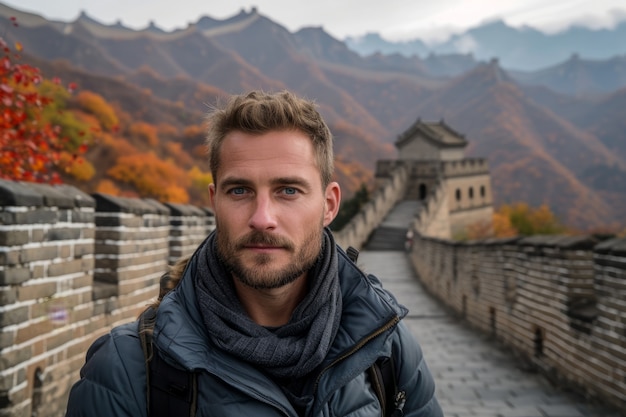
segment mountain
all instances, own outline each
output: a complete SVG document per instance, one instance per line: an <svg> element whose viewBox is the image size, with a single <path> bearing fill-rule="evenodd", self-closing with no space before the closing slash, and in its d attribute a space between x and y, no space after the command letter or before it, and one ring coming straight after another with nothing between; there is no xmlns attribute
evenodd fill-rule
<svg viewBox="0 0 626 417"><path fill-rule="evenodd" d="M605 60L582 60L578 54L573 54L568 60L545 69L531 72L511 71L512 76L519 82L530 85L539 85L548 86L551 90L574 96L582 96L606 94L626 86L626 54L618 56Z"/></svg>
<svg viewBox="0 0 626 417"><path fill-rule="evenodd" d="M371 33L359 38L347 38L346 43L350 48L364 55L368 55L378 52L385 54L399 53L408 56L416 55L423 57L429 54L464 54L471 53L478 60L483 61L498 57L504 68L531 71L554 65L565 60L574 53L586 59L603 60L618 55L623 55L626 51L626 20L611 29L592 29L581 27L571 27L559 33L547 34L527 26L520 28L511 27L501 20L495 20L470 29L462 33L454 35L445 41L427 45L418 39L410 41L393 42L384 40L377 34Z"/></svg>
<svg viewBox="0 0 626 417"><path fill-rule="evenodd" d="M626 219L619 205L615 206L591 185L585 182L585 176L597 166L609 166L626 175L626 160L615 154L597 137L580 129L526 96L524 92L506 72L499 67L497 60L478 67L474 70L456 79L421 103L416 109L423 119L445 118L446 122L467 135L470 145L467 153L474 156L488 155L497 202L502 203L522 200L532 205L547 204L568 224L579 227L589 224L604 224L608 218L623 223ZM616 194L625 195L626 187L619 192Z"/></svg>
<svg viewBox="0 0 626 417"><path fill-rule="evenodd" d="M316 101L336 137L337 176L347 197L364 182L371 182L376 161L395 157L394 141L416 118L444 120L469 138L468 156L487 157L491 166L496 204L524 201L532 205L548 204L566 224L582 229L626 224L626 216L618 208L626 205L626 163L623 115L626 91L620 90L622 58L596 62L580 59L540 71L506 71L497 59L481 63L471 54L431 54L425 58L383 53L361 56L320 28L305 28L293 33L252 8L222 21L205 16L183 29L167 33L153 26L137 32L119 24L105 25L82 13L74 22L54 22L0 5L0 24L7 24L10 16L16 16L21 26L5 35L10 43L19 40L33 61L47 76L76 81L82 89L98 93L118 110L126 126L120 135L127 135L136 149L148 152L152 128L167 142L156 145L156 156L167 159L167 152L176 152L175 162L191 170L191 159L202 164L202 118L208 107L231 94L260 88L269 91L289 89ZM102 179L128 145L114 137L115 152L95 146L91 155L101 161L96 170ZM491 25L489 34L496 36L502 25ZM573 74L581 80L569 90ZM565 71L573 64L578 69Z"/></svg>
<svg viewBox="0 0 626 417"><path fill-rule="evenodd" d="M594 134L613 154L621 156L626 161L626 119L624 116L624 109L626 109L626 88L622 88L603 99L594 106L579 112L577 119L571 121L576 124L582 129Z"/></svg>

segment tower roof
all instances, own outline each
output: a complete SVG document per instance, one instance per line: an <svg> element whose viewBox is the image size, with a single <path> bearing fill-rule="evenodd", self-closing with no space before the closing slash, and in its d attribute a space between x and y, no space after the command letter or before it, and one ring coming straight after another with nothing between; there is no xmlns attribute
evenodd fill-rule
<svg viewBox="0 0 626 417"><path fill-rule="evenodd" d="M425 122L418 118L407 130L399 135L394 145L400 149L413 140L418 134L428 140L436 146L442 148L458 147L463 148L467 145L467 141L464 136L453 129L445 123L443 119L438 122Z"/></svg>

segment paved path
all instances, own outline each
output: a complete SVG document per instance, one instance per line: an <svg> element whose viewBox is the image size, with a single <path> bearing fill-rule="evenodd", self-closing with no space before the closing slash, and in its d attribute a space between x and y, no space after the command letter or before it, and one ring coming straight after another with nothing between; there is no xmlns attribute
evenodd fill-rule
<svg viewBox="0 0 626 417"><path fill-rule="evenodd" d="M410 311L407 322L423 348L425 357L437 383L437 395L446 417L621 417L618 413L601 407L587 404L584 400L572 394L560 391L552 386L540 375L527 372L517 367L514 357L483 335L470 329L459 320L447 315L444 309L423 291L405 254L397 251L365 251L360 254L358 264L363 269L378 276L384 284Z"/></svg>

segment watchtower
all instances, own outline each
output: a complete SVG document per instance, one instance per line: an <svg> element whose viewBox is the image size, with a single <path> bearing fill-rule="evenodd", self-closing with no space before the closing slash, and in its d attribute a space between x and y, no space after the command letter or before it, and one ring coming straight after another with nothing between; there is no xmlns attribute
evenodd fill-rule
<svg viewBox="0 0 626 417"><path fill-rule="evenodd" d="M436 122L427 122L417 119L409 128L398 136L395 146L398 150L398 160L379 160L377 164L376 178L378 183L384 181L398 166L406 166L409 172L404 199L429 202L429 207L437 206L437 216L430 215L431 220L446 225L437 233L439 237L451 238L463 232L469 225L482 222L490 225L493 212L493 201L489 169L486 158L465 158L465 149L468 143L466 137L446 124L443 120Z"/></svg>

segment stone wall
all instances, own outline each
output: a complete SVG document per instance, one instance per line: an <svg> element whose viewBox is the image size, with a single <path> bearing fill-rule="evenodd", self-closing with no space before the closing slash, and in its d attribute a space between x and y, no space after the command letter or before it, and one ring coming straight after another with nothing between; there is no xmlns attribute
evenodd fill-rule
<svg viewBox="0 0 626 417"><path fill-rule="evenodd" d="M152 200L122 198L99 194L89 196L69 186L49 186L0 180L0 416L23 417L63 416L70 387L79 377L78 371L84 362L86 350L96 337L109 331L112 326L135 319L141 310L158 295L158 282L161 275L179 256L189 255L214 227L211 211L183 205L164 205Z"/></svg>
<svg viewBox="0 0 626 417"><path fill-rule="evenodd" d="M370 201L366 203L359 213L355 216L339 231L333 233L337 244L346 250L350 246L359 249L365 244L372 231L377 228L385 217L394 206L404 198L406 190L408 174L408 170L406 166L401 164L394 167L393 171L389 173L389 177L380 182Z"/></svg>
<svg viewBox="0 0 626 417"><path fill-rule="evenodd" d="M570 237L564 236L519 238L468 243L462 243L429 238L416 234L411 260L424 286L441 301L466 319L470 324L509 346L555 382L575 389L586 395L614 405L622 410L626 409L626 239L614 239L599 243L589 236Z"/></svg>
<svg viewBox="0 0 626 417"><path fill-rule="evenodd" d="M430 193L422 206L420 207L412 225L413 229L422 235L440 238L451 238L451 226L450 213L448 205L448 196L446 182L440 182Z"/></svg>

